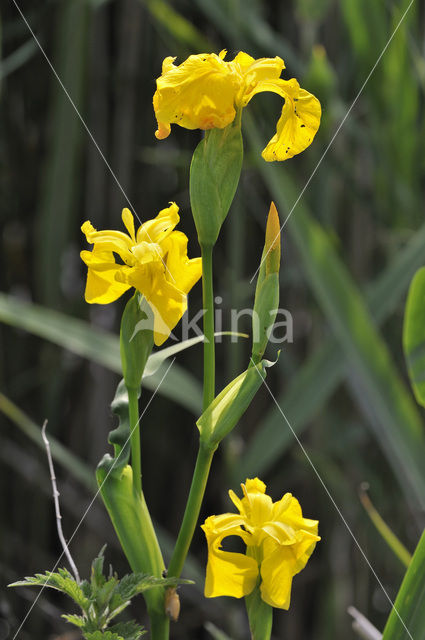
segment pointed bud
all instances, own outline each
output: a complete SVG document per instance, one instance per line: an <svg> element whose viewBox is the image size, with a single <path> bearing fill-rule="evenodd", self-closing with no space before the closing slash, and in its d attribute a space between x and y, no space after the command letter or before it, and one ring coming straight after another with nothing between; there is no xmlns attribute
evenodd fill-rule
<svg viewBox="0 0 425 640"><path fill-rule="evenodd" d="M264 252L266 263L266 275L279 272L281 251L280 242L281 237L280 222L277 210L274 202L271 202L267 222L265 240Z"/></svg>
<svg viewBox="0 0 425 640"><path fill-rule="evenodd" d="M279 274L281 251L280 223L278 214L275 206L272 201L270 208L267 222L264 247L257 281L253 314L253 336L252 361L257 364L261 359L267 346L269 338L277 313L279 302Z"/></svg>

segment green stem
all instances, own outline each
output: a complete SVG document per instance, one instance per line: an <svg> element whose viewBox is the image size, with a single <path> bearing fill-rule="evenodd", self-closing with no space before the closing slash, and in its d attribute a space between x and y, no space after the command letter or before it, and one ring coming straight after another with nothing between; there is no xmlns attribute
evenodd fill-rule
<svg viewBox="0 0 425 640"><path fill-rule="evenodd" d="M179 577L183 569L199 516L215 448L208 447L201 441L199 449L186 508L174 551L168 569L168 576ZM201 246L203 274L202 278L203 290L203 307L205 312L203 319L205 340L204 345L204 389L203 404L204 410L210 405L215 396L215 350L214 327L214 307L212 258L213 246Z"/></svg>
<svg viewBox="0 0 425 640"><path fill-rule="evenodd" d="M182 571L184 564L193 536L198 519L211 464L215 449L206 448L201 441L191 486L183 520L173 554L169 565L168 572L168 577L179 577Z"/></svg>
<svg viewBox="0 0 425 640"><path fill-rule="evenodd" d="M204 314L203 321L205 341L204 342L204 384L203 407L204 411L210 404L215 396L215 350L214 327L214 305L213 282L212 256L213 246L201 246L202 264L203 304Z"/></svg>
<svg viewBox="0 0 425 640"><path fill-rule="evenodd" d="M201 442L199 449L191 486L181 527L168 570L168 575L179 577L183 568L199 516L213 455L215 450L207 447ZM203 296L203 307L205 312L203 318L205 340L204 345L204 387L203 406L205 411L215 397L215 352L214 329L214 307L212 258L213 246L201 246L203 275L202 274Z"/></svg>
<svg viewBox="0 0 425 640"><path fill-rule="evenodd" d="M153 611L148 608L148 613L150 621L150 636L151 640L169 640L169 634L170 620L163 613L159 615L157 611Z"/></svg>
<svg viewBox="0 0 425 640"><path fill-rule="evenodd" d="M140 437L139 418L138 393L136 389L127 388L129 401L129 421L131 437L130 441L131 445L131 464L133 471L133 485L137 495L141 496L142 492L141 469L141 456Z"/></svg>
<svg viewBox="0 0 425 640"><path fill-rule="evenodd" d="M133 471L133 487L136 495L140 500L140 512L143 525L143 532L140 532L141 551L150 558L150 570L154 576L160 577L164 568L161 552L151 518L147 507L142 489L140 432L139 419L138 394L137 389L127 388L129 400L129 421L131 433L131 463ZM169 620L165 613L164 590L158 590L145 594L150 622L152 640L169 640Z"/></svg>

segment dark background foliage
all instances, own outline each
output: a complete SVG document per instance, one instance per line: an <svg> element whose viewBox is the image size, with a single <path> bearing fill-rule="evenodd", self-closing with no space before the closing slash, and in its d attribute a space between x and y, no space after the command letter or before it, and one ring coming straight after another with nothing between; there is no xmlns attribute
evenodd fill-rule
<svg viewBox="0 0 425 640"><path fill-rule="evenodd" d="M12 314L16 299L85 320L95 332L117 332L124 300L106 307L88 306L83 299L85 272L78 253L85 245L79 226L88 218L98 228L119 228L121 207L130 205L142 220L153 217L172 199L181 206L181 228L190 238L190 255L199 254L189 209L188 174L191 154L202 134L175 128L167 141L156 142L152 97L164 57L227 49L231 58L241 49L256 57L280 55L286 62L285 78L296 77L323 102L323 124L311 148L289 162L271 166L259 159L259 148L272 136L282 101L271 94L257 96L244 115L245 166L236 199L215 251L215 289L222 299L223 329L230 328L230 310L251 306L255 284L250 282L260 257L269 202L274 198L283 220L292 213L283 233L281 304L294 318L294 342L283 344L279 361L268 377L270 388L310 457L309 462L266 388L262 388L244 420L216 455L201 517L229 510L228 489L257 474L266 482L275 500L288 490L298 497L307 516L319 518L322 540L306 570L295 578L291 610L275 614L274 638L353 638L347 606L354 604L382 629L391 606L313 469L319 474L391 598L395 596L405 570L371 524L358 499L359 483L368 481L372 499L385 519L408 548L413 551L424 521L423 418L408 387L401 346L402 316L410 277L424 261L423 181L424 155L423 95L425 84L423 5L415 1L396 28L409 4L404 0L305 0L278 2L271 0L176 0L90 0L27 2L18 3L67 91L67 96L12 1L1 3L2 47L0 111L0 286L5 295L0 299L1 475L2 488L0 572L0 638L13 637L36 595L32 590L6 590L6 583L54 566L59 552L45 453L31 434L48 417L50 433L86 467L56 461L65 531L69 537L83 517L70 549L83 575L106 540L107 558L122 575L128 569L99 499L85 513L94 495L92 470L108 447L105 439L114 424L109 407L119 375L65 348L68 329L65 323L53 343L35 331L24 331L32 306ZM196 453L202 354L199 345L179 355L169 385L155 396L143 420L143 469L145 494L167 550L178 531ZM205 600L202 595L206 548L201 530L197 530L186 574L197 578L197 586L181 588L182 620L172 628L173 638L212 638L204 625L209 621L237 640L248 637L243 603L232 599ZM18 638L76 638L59 616L69 606L53 593L43 592L20 632ZM244 368L250 349L243 341L233 344L227 338L217 349L219 387ZM201 307L200 285L191 293L191 314ZM145 390L140 405L145 407L153 391ZM133 614L144 619L141 599Z"/></svg>

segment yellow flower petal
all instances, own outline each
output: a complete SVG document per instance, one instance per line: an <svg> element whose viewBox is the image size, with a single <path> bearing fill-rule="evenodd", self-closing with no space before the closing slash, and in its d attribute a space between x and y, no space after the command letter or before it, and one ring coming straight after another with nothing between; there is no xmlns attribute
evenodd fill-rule
<svg viewBox="0 0 425 640"><path fill-rule="evenodd" d="M154 109L158 123L157 138L162 139L169 136L172 122L188 129L196 129L224 128L234 120L236 113L235 108L245 107L256 93L267 91L275 92L282 96L285 102L277 127L276 134L270 141L262 153L263 158L268 161L289 159L304 150L312 141L320 123L321 109L319 101L311 94L300 88L298 82L294 79L286 81L279 78L285 65L281 57L256 59L244 52L239 52L233 60L228 62L224 60L225 50L218 55L212 54L192 55L179 66L174 65L174 58L165 58L161 76L157 80L157 90L153 99Z"/></svg>
<svg viewBox="0 0 425 640"><path fill-rule="evenodd" d="M135 233L134 218L132 214L128 208L124 208L122 211L122 220L134 244L136 242L135 237Z"/></svg>
<svg viewBox="0 0 425 640"><path fill-rule="evenodd" d="M121 265L115 265L113 254L110 252L96 252L82 251L80 255L88 267L88 270L85 293L85 299L88 303L107 304L113 302L121 296L125 291L129 289L129 285L121 283L116 280L117 274L125 268Z"/></svg>
<svg viewBox="0 0 425 640"><path fill-rule="evenodd" d="M187 296L183 293L166 279L163 266L158 267L154 266L151 269L149 266L134 269L128 275L128 282L143 294L148 302L154 314L154 341L157 346L162 345L187 309Z"/></svg>
<svg viewBox="0 0 425 640"><path fill-rule="evenodd" d="M319 538L317 534L318 522L304 518L298 501L289 493L285 494L281 500L271 504L271 498L265 494L266 485L257 478L247 480L242 486L244 496L241 501L231 490L228 494L241 514L225 514L208 518L203 525L208 544L208 560L206 590L206 595L229 595L240 597L249 593L247 584L251 589L255 584L255 571L250 572L249 567L254 567L252 560L260 567L261 580L260 585L261 597L269 605L288 610L290 603L292 578L304 568ZM221 547L222 540L229 536L240 536L247 546L246 555L224 551ZM247 562L240 558L246 558Z"/></svg>
<svg viewBox="0 0 425 640"><path fill-rule="evenodd" d="M248 103L252 96L251 93L260 82L265 81L274 81L279 79L282 71L285 67L284 61L280 57L270 58L261 58L256 60L245 53L240 52L230 64L239 71L242 81L241 86L241 90L238 95L237 100L238 106L245 107Z"/></svg>
<svg viewBox="0 0 425 640"><path fill-rule="evenodd" d="M132 244L133 244L131 238L123 232L112 230L107 230L97 231L88 220L82 225L81 229L85 235L88 243L93 244L99 251L108 252L114 252L118 253L124 262L129 263L134 262L131 252Z"/></svg>
<svg viewBox="0 0 425 640"><path fill-rule="evenodd" d="M178 214L179 208L174 202L171 202L169 207L160 211L156 218L148 221L141 225L137 232L137 242L161 243L173 230L178 223L180 219Z"/></svg>
<svg viewBox="0 0 425 640"><path fill-rule="evenodd" d="M266 161L285 160L290 158L306 149L311 143L320 125L321 111L320 102L310 93L300 88L296 80L292 79L288 81L278 80L271 82L265 81L258 84L249 95L249 100L257 93L267 91L277 93L285 99L285 103L282 109L281 115L277 124L276 133L262 152L262 156Z"/></svg>
<svg viewBox="0 0 425 640"><path fill-rule="evenodd" d="M118 231L97 231L88 220L83 224L82 229L88 241L94 245L92 252L84 251L80 255L88 267L86 294L86 301L106 304L115 300L130 287L134 287L144 295L153 310L154 318L154 340L156 345L161 345L187 309L187 294L201 275L201 260L198 258L190 260L187 255L187 237L180 232L172 231L179 220L178 207L173 201L169 207L162 210L155 219L146 222L135 232L133 215L127 208L122 211L122 219L129 235ZM117 264L114 254L118 254L125 264Z"/></svg>
<svg viewBox="0 0 425 640"><path fill-rule="evenodd" d="M288 609L290 605L292 579L296 572L296 561L291 547L281 546L277 546L274 551L263 560L260 571L262 580L260 587L261 596L264 601L271 606L283 609Z"/></svg>
<svg viewBox="0 0 425 640"><path fill-rule="evenodd" d="M186 295L202 275L202 262L201 258L189 259L187 255L187 247L188 239L182 232L174 231L160 244L163 250L165 255L164 259L165 263L167 279Z"/></svg>
<svg viewBox="0 0 425 640"><path fill-rule="evenodd" d="M157 79L157 90L153 99L154 110L158 123L158 129L155 135L159 140L169 136L171 123L176 123L187 129L198 129L224 128L234 120L236 113L234 105L237 92L240 85L240 79L220 56L213 54L200 54L191 56L177 67L168 59L164 62L162 75Z"/></svg>
<svg viewBox="0 0 425 640"><path fill-rule="evenodd" d="M241 531L239 524L240 519L236 518L233 523L228 525L223 532L216 526L220 524L214 516L206 520L202 527L206 535L209 551L205 587L205 597L229 596L240 598L249 594L254 589L258 575L258 564L254 559L243 554L224 551L220 547L223 538L229 535L240 535Z"/></svg>

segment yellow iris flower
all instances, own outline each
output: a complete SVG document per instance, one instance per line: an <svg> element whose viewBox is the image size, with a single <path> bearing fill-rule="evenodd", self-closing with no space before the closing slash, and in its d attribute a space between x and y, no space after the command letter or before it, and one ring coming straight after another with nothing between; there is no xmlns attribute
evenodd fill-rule
<svg viewBox="0 0 425 640"><path fill-rule="evenodd" d="M173 228L179 223L178 206L171 202L169 207L160 211L157 217L142 224L136 234L133 215L126 207L122 212L122 219L128 234L113 230L97 231L88 220L80 227L89 243L94 245L92 251L82 251L80 255L88 268L85 298L88 303L108 304L114 301L132 286L143 294L152 309L154 318L154 340L156 345L162 345L187 309L187 294L202 275L201 258L189 259L187 255L187 236Z"/></svg>
<svg viewBox="0 0 425 640"><path fill-rule="evenodd" d="M301 152L310 145L320 124L321 110L320 102L312 94L301 88L296 79L284 80L279 77L285 66L284 62L280 57L255 59L243 52L238 53L233 61L225 61L226 51L222 50L219 54L204 54L192 55L178 66L174 65L175 58L169 56L163 61L162 74L157 80L157 88L153 100L154 109L158 123L158 129L155 134L158 139L166 138L170 134L171 124L175 123L187 129L198 129L224 128L235 119L237 111L247 105L255 94L267 91L279 94L285 101L277 126L276 133L261 154L266 161L286 160Z"/></svg>
<svg viewBox="0 0 425 640"><path fill-rule="evenodd" d="M266 486L260 479L256 478L247 480L242 486L244 497L240 500L233 491L229 492L230 498L239 511L239 515L229 513L209 517L202 526L206 536L208 545L208 559L205 588L205 597L230 596L238 598L249 595L261 578L260 589L262 599L268 604L277 608L288 609L290 604L292 577L304 568L318 541L318 521L304 518L299 502L289 493L285 494L280 501L273 503L271 498L265 494ZM247 546L246 555L223 550L221 546L223 539L229 536L239 536Z"/></svg>

